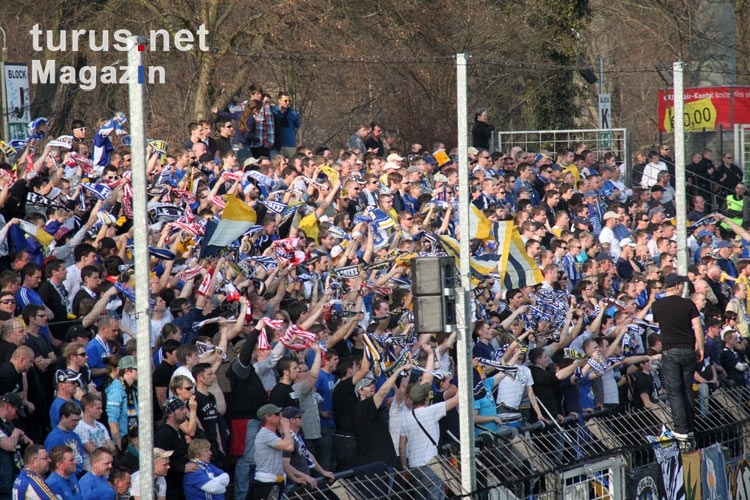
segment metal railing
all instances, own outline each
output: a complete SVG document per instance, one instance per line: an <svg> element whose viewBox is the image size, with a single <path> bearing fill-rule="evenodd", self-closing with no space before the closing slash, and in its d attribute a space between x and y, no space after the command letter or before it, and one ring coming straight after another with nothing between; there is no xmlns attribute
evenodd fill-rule
<svg viewBox="0 0 750 500"><path fill-rule="evenodd" d="M448 498L493 499L626 498L624 478L629 472L655 462L653 445L645 436L659 436L663 425L672 426L670 407L661 404L653 409L614 415L603 413L591 414L583 426L576 419L568 418L558 426L535 424L518 429L502 428L501 432L480 434L476 442L477 488L474 492L462 492L460 478L460 452L453 446L444 447L441 455L433 459L427 467L414 470L389 472L383 462L340 473L333 484L321 484L315 489L295 488L286 494L289 499L331 499L362 500L375 498L412 499L432 498L430 492L441 491ZM696 431L695 435L697 447L704 448L719 442L727 461L750 454L750 388L719 389L706 399L697 401ZM595 493L594 497L576 495L583 490Z"/></svg>
<svg viewBox="0 0 750 500"><path fill-rule="evenodd" d="M495 144L498 150L508 153L513 146L520 146L524 151L537 152L543 149L557 154L563 149L572 147L574 143L582 142L601 159L606 152L612 152L625 164L626 174L625 178L631 187L640 184L633 179L633 149L627 129L572 129L564 130L497 131ZM706 200L707 207L728 216L726 205L726 196L732 192L711 179L691 175L693 182L688 185L688 197L699 195ZM746 172L750 169L750 124L736 127L727 146L731 146L735 152L737 164ZM717 144L708 144L704 142L703 146L713 146L718 158L724 150L724 131L719 128Z"/></svg>
<svg viewBox="0 0 750 500"><path fill-rule="evenodd" d="M518 146L529 152L537 152L544 150L554 153L558 153L564 149L571 148L574 143L580 142L585 143L588 149L596 154L598 158L602 158L605 152L612 152L621 160L626 162L626 166L630 165L631 151L627 129L620 128L616 129L581 129L559 130L511 131L497 131L496 138L498 151L509 153L512 146Z"/></svg>
<svg viewBox="0 0 750 500"><path fill-rule="evenodd" d="M692 208L691 201L693 196L701 196L706 202L706 212L718 212L724 215L729 215L727 210L726 199L727 195L733 193L733 190L729 190L720 184L708 178L693 174L688 174L687 198L689 210Z"/></svg>

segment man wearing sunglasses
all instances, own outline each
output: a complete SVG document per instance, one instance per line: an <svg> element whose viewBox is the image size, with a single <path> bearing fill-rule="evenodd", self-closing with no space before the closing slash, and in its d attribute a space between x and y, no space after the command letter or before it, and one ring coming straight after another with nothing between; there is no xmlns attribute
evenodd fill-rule
<svg viewBox="0 0 750 500"><path fill-rule="evenodd" d="M223 153L233 151L232 144L232 137L234 133L234 126L231 120L220 119L217 123L219 134L216 140L216 145L220 154Z"/></svg>
<svg viewBox="0 0 750 500"><path fill-rule="evenodd" d="M296 154L297 138L297 131L301 125L301 121L298 112L291 107L291 100L289 94L285 91L280 91L278 95L278 105L271 108L273 112L277 129L275 148L278 152L287 158L291 158Z"/></svg>
<svg viewBox="0 0 750 500"><path fill-rule="evenodd" d="M84 121L77 119L73 120L71 125L72 129L73 141L75 143L77 142L82 143L86 141L86 136L88 129L86 126Z"/></svg>

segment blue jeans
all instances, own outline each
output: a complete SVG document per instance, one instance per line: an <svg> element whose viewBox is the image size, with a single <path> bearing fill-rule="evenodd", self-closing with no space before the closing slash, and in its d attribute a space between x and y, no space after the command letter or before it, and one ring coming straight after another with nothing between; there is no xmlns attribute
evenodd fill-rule
<svg viewBox="0 0 750 500"><path fill-rule="evenodd" d="M334 433L335 429L332 427L327 427L321 426L321 437L318 444L318 450L319 454L315 455L321 465L325 470L332 471L334 468L334 456L333 449Z"/></svg>
<svg viewBox="0 0 750 500"><path fill-rule="evenodd" d="M681 434L686 434L694 431L694 394L692 390L693 376L697 366L696 354L693 348L672 348L663 351L662 364L662 373L674 423L674 431Z"/></svg>
<svg viewBox="0 0 750 500"><path fill-rule="evenodd" d="M426 466L417 467L410 470L415 480L415 484L421 484L420 491L424 500L443 500L445 497L444 485L442 481L429 466L425 465Z"/></svg>
<svg viewBox="0 0 750 500"><path fill-rule="evenodd" d="M245 447L243 456L237 461L235 471L234 496L235 500L245 500L250 487L250 482L254 474L255 464L254 451L255 439L260 429L260 422L255 419L250 419L247 424L247 432L245 442Z"/></svg>

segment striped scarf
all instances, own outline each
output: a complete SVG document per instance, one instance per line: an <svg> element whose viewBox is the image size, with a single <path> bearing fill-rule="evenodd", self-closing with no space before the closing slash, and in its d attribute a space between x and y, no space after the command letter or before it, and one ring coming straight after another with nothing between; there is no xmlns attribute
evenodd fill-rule
<svg viewBox="0 0 750 500"><path fill-rule="evenodd" d="M135 383L131 386L127 384L123 377L119 377L119 380L125 391L127 399L127 412L128 432L138 427L138 415L137 392L137 387Z"/></svg>
<svg viewBox="0 0 750 500"><path fill-rule="evenodd" d="M312 469L315 467L315 463L312 459L311 455L304 441L294 432L290 431L292 437L295 442L298 446L298 450L300 455L306 459L309 468Z"/></svg>
<svg viewBox="0 0 750 500"><path fill-rule="evenodd" d="M39 499L44 500L48 499L53 500L57 500L57 497L47 485L42 476L31 470L27 469L25 471L29 480L28 483L37 495ZM15 491L14 493L13 497L16 497Z"/></svg>

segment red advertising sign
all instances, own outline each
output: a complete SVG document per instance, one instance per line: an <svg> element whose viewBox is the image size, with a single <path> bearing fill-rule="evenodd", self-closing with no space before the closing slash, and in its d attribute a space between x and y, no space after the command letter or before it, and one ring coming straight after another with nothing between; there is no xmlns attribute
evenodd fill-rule
<svg viewBox="0 0 750 500"><path fill-rule="evenodd" d="M750 87L736 87L727 86L721 87L688 88L683 90L684 106L683 120L686 132L693 131L712 130L719 126L730 127L736 124L750 124ZM674 121L674 107L673 90L664 91L660 89L658 105L658 120L660 132L672 132Z"/></svg>

